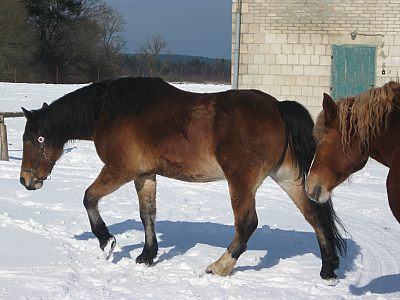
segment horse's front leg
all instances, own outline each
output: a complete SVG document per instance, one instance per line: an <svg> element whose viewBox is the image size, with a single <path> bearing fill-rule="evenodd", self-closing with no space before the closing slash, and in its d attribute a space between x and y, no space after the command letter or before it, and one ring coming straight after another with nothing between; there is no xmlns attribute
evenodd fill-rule
<svg viewBox="0 0 400 300"><path fill-rule="evenodd" d="M136 263L144 263L147 265L153 264L153 259L157 256L158 248L158 244L154 228L155 221L156 215L156 177L154 174L153 176L144 178L140 178L135 180L135 186L138 196L139 200L140 212L140 217L144 227L145 235L145 242L144 247L142 252L136 259Z"/></svg>
<svg viewBox="0 0 400 300"><path fill-rule="evenodd" d="M98 203L102 197L107 195L116 190L129 180L126 179L123 172L120 172L120 169L112 166L105 165L96 179L85 192L83 203L86 209L89 219L92 232L96 236L99 241L100 247L104 254L107 260L111 257L116 243L115 237L110 234L103 220L100 215L98 208Z"/></svg>

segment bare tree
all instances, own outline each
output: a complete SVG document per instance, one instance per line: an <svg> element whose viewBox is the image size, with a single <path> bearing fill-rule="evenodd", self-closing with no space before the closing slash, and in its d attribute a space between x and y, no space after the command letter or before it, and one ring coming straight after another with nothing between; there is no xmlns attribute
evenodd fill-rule
<svg viewBox="0 0 400 300"><path fill-rule="evenodd" d="M147 39L146 43L140 47L137 51L137 55L139 60L143 62L143 63L148 69L151 77L160 75L165 65L164 63L159 61L159 56L162 50L166 48L167 43L158 35L150 39Z"/></svg>
<svg viewBox="0 0 400 300"><path fill-rule="evenodd" d="M122 16L117 12L110 7L106 5L104 1L100 0L86 0L82 2L84 16L88 17L92 20L97 24L99 28L99 32L101 39L101 47L103 47L104 54L107 56L113 56L120 53L124 48L126 43L124 39L121 34L124 29L125 22Z"/></svg>
<svg viewBox="0 0 400 300"><path fill-rule="evenodd" d="M74 77L80 80L79 77L83 75L81 71L86 71L87 74L92 74L90 77L92 80L111 77L120 72L120 60L121 52L126 44L121 34L123 30L124 22L122 16L106 5L103 1L93 0L87 0L83 2L84 6L80 19L75 22L74 27L70 26L72 36L65 38L64 46L66 57L63 66L67 68L72 72ZM96 73L96 77L92 76Z"/></svg>
<svg viewBox="0 0 400 300"><path fill-rule="evenodd" d="M112 9L108 7L103 6L102 13L98 20L98 24L100 27L102 37L103 47L106 56L113 56L121 52L125 45L125 41L120 34L123 30L124 24L123 17Z"/></svg>

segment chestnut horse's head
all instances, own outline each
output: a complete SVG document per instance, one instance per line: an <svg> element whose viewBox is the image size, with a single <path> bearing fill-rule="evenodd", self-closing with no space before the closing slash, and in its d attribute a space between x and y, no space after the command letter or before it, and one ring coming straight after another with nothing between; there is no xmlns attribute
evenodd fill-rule
<svg viewBox="0 0 400 300"><path fill-rule="evenodd" d="M323 105L323 110L318 117L314 131L317 146L315 156L306 183L306 189L310 198L317 202L325 203L330 197L331 191L355 172L363 168L368 159L371 145L378 138L387 131L389 124L389 116L392 111L394 102L398 102L400 98L400 83L390 82L381 87L369 90L357 96L340 99L336 104L329 95L324 94Z"/></svg>
<svg viewBox="0 0 400 300"><path fill-rule="evenodd" d="M27 119L23 136L23 155L20 176L20 182L29 190L35 190L41 188L43 185L43 181L48 178L53 168L56 161L62 154L63 148L56 148L50 144L45 133L41 127L41 121L39 115L41 111L29 111L23 108L22 109L24 114ZM48 104L44 104L42 109L46 108Z"/></svg>
<svg viewBox="0 0 400 300"><path fill-rule="evenodd" d="M346 146L343 145L338 106L329 95L324 94L323 105L323 110L318 117L315 128L314 133L316 141L316 152L306 183L306 189L309 196L312 200L322 203L326 202L329 198L332 190L346 179L349 175L363 167L368 159L368 155L363 154L359 139L353 139L347 142Z"/></svg>

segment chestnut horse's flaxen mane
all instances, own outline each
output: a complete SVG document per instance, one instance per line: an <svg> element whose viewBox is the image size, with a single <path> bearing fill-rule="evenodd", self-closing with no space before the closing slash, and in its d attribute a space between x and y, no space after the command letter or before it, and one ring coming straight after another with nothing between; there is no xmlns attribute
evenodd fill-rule
<svg viewBox="0 0 400 300"><path fill-rule="evenodd" d="M385 133L388 126L389 116L393 108L393 101L395 94L393 91L394 88L400 88L400 83L390 82L381 87L371 89L359 95L340 99L337 103L338 111L337 110L340 125L341 139L344 151L349 153L350 149L350 143L353 137L360 139L360 150L364 152L368 151L371 140ZM323 134L324 128L324 114L321 113L317 121L315 132L317 138Z"/></svg>

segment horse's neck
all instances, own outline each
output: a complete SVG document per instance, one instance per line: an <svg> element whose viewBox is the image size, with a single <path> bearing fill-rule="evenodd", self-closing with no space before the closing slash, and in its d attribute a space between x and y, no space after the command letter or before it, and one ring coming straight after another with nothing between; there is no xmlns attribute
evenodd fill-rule
<svg viewBox="0 0 400 300"><path fill-rule="evenodd" d="M391 167L394 162L397 163L396 155L398 156L400 152L400 140L395 138L400 131L400 110L395 108L389 117L389 121L387 131L378 138L373 142L371 143L371 147L370 156L374 159L386 166Z"/></svg>
<svg viewBox="0 0 400 300"><path fill-rule="evenodd" d="M94 124L94 112L86 108L79 109L79 108L73 110L69 108L68 110L63 110L63 105L59 104L57 108L52 110L49 110L46 117L49 121L47 128L48 135L51 136L53 141L60 145L67 142L71 140L90 140L92 139Z"/></svg>

